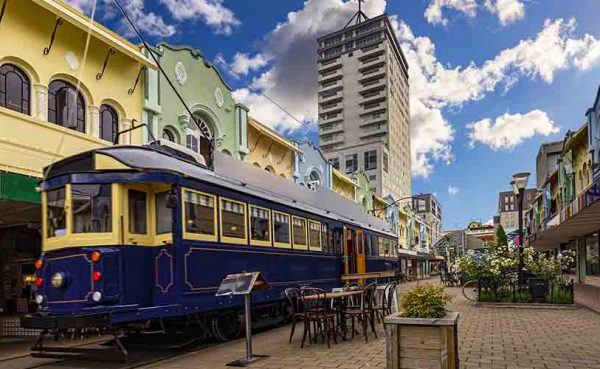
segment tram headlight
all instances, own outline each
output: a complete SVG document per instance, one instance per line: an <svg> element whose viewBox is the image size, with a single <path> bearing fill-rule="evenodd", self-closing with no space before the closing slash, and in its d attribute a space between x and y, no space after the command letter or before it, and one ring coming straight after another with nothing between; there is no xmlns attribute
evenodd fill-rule
<svg viewBox="0 0 600 369"><path fill-rule="evenodd" d="M39 305L41 305L44 301L44 297L41 295L36 295L35 298L36 303Z"/></svg>
<svg viewBox="0 0 600 369"><path fill-rule="evenodd" d="M102 293L98 291L95 291L92 295L92 300L95 302L99 302L102 298Z"/></svg>
<svg viewBox="0 0 600 369"><path fill-rule="evenodd" d="M55 288L60 288L64 286L65 282L65 277L63 273L62 272L58 272L54 274L53 274L51 278L51 285Z"/></svg>

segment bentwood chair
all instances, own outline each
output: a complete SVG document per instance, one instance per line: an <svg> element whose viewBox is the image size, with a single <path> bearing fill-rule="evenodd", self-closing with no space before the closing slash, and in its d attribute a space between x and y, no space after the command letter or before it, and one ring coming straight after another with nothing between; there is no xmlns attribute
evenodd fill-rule
<svg viewBox="0 0 600 369"><path fill-rule="evenodd" d="M346 319L351 319L351 325L352 337L353 339L356 331L355 326L355 320L358 319L361 324L365 342L368 342L367 327L369 324L376 339L377 335L374 322L375 318L374 302L377 285L376 283L371 283L365 287L364 292L361 296L361 301L360 306L354 307L349 307L345 312Z"/></svg>
<svg viewBox="0 0 600 369"><path fill-rule="evenodd" d="M296 288L287 288L284 292L287 301L290 308L290 318L292 325L289 339L289 343L291 343L295 331L296 325L300 321L304 322L304 312L302 306L302 302L300 296L300 289Z"/></svg>
<svg viewBox="0 0 600 369"><path fill-rule="evenodd" d="M301 344L302 349L308 335L310 341L311 335L316 343L317 336L321 336L330 349L330 340L331 336L337 345L337 334L335 320L336 314L330 310L330 305L327 300L326 292L324 290L315 288L303 288L300 292L301 299L304 310L304 329L303 338Z"/></svg>
<svg viewBox="0 0 600 369"><path fill-rule="evenodd" d="M372 308L375 312L375 315L378 322L383 322L385 316L390 315L393 311L393 307L396 290L397 282L391 282L386 285L382 293L377 295L376 305Z"/></svg>

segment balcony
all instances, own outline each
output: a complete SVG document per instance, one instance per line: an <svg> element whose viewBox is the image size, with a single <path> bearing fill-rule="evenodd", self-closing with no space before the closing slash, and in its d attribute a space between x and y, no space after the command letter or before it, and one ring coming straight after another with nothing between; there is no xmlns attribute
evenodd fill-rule
<svg viewBox="0 0 600 369"><path fill-rule="evenodd" d="M360 94L368 93L372 91L377 89L381 89L386 87L386 79L384 78L376 78L372 79L369 79L362 82L359 91Z"/></svg>
<svg viewBox="0 0 600 369"><path fill-rule="evenodd" d="M343 134L335 133L328 133L326 134L320 134L319 136L319 140L321 147L329 147L341 144L344 142L344 138Z"/></svg>
<svg viewBox="0 0 600 369"><path fill-rule="evenodd" d="M319 124L319 135L322 136L330 134L343 132L344 128L343 124L327 123L325 124Z"/></svg>
<svg viewBox="0 0 600 369"><path fill-rule="evenodd" d="M322 70L328 69L334 67L341 67L342 65L341 57L338 56L338 57L326 60L320 62L320 67L319 72Z"/></svg>
<svg viewBox="0 0 600 369"><path fill-rule="evenodd" d="M338 80L328 81L319 85L319 93L323 93L328 91L332 89L341 88L343 87L343 80L341 79L336 79Z"/></svg>
<svg viewBox="0 0 600 369"><path fill-rule="evenodd" d="M345 115L341 112L337 112L339 113L327 114L319 115L319 119L318 121L319 125L338 122L343 120Z"/></svg>
<svg viewBox="0 0 600 369"><path fill-rule="evenodd" d="M385 43L381 42L384 39L379 39L379 44L368 46L362 46L361 52L362 50L362 52L359 56L360 59L362 59L370 57L376 55L378 55L385 51Z"/></svg>
<svg viewBox="0 0 600 369"><path fill-rule="evenodd" d="M323 72L319 72L318 82L322 84L328 81L332 81L337 79L341 79L343 75L342 70L342 68L336 68L338 69L327 70Z"/></svg>
<svg viewBox="0 0 600 369"><path fill-rule="evenodd" d="M320 105L331 104L329 103L339 102L343 100L344 95L342 90L339 90L332 94L330 93L325 96L322 95L324 94L319 94L318 100L319 104Z"/></svg>
<svg viewBox="0 0 600 369"><path fill-rule="evenodd" d="M369 104L370 105L363 105L363 108L359 115L361 116L361 117L369 114L380 113L385 113L387 110L387 106L385 102L386 101L381 101L381 102Z"/></svg>
<svg viewBox="0 0 600 369"><path fill-rule="evenodd" d="M360 123L359 122L359 127L364 127L374 125L374 124L387 123L388 119L387 115L384 111L384 113L379 113L373 114L369 116L364 116Z"/></svg>
<svg viewBox="0 0 600 369"><path fill-rule="evenodd" d="M109 142L48 122L39 120L27 115L22 114L0 107L0 126L3 133L0 138L0 169L31 176L41 177L43 167L53 162L78 153L110 145Z"/></svg>
<svg viewBox="0 0 600 369"><path fill-rule="evenodd" d="M388 124L384 124L379 127L378 127L371 129L363 129L360 134L360 138L363 139L369 139L381 137L387 135L388 131Z"/></svg>
<svg viewBox="0 0 600 369"><path fill-rule="evenodd" d="M386 100L387 96L384 90L376 90L369 93L365 94L362 95L359 101L360 106L361 105L368 105L368 104Z"/></svg>
<svg viewBox="0 0 600 369"><path fill-rule="evenodd" d="M384 79L385 76L387 72L385 67L380 67L380 68L367 71L361 74L361 78L359 79L359 83L364 84L373 81L373 80Z"/></svg>
<svg viewBox="0 0 600 369"><path fill-rule="evenodd" d="M330 114L340 112L344 109L340 101L337 102L325 104L319 104L318 113L321 114Z"/></svg>
<svg viewBox="0 0 600 369"><path fill-rule="evenodd" d="M359 71L362 72L367 69L376 67L380 67L385 65L385 56L383 55L378 56L380 57L372 58L365 58L366 62L362 62L359 68Z"/></svg>

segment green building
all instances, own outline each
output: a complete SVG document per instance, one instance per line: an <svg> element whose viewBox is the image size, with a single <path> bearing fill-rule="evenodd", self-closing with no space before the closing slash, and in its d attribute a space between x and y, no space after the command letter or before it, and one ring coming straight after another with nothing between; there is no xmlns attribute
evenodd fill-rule
<svg viewBox="0 0 600 369"><path fill-rule="evenodd" d="M174 46L160 42L153 50L165 72L199 123L199 129L191 122L188 111L178 98L166 79L159 71L144 70L144 106L143 119L150 129L145 132L145 142L151 141L152 138L170 141L185 147L194 152L206 156L208 152L208 143L203 137L207 137L214 140L217 149L238 159L243 159L248 152L247 135L247 122L248 108L241 104L236 103L232 96L232 91L217 68L209 61L205 59L200 51L184 46Z"/></svg>

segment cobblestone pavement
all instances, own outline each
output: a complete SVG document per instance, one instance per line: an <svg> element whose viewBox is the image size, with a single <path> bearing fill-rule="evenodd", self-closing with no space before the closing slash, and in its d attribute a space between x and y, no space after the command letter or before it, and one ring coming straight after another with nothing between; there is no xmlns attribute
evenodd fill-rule
<svg viewBox="0 0 600 369"><path fill-rule="evenodd" d="M529 309L477 307L463 298L458 288L450 288L449 292L455 296L451 309L460 312L459 329L461 369L480 368L505 369L554 368L568 369L581 368L600 368L600 315L583 308L572 310ZM300 347L301 329L299 324L293 343L288 344L289 326L283 327L256 335L253 340L255 353L272 355L271 357L252 364L251 368L279 369L312 368L335 368L348 369L385 368L385 335L380 325L377 340L370 334L368 345L360 335L351 340L332 345L331 349L320 343ZM202 369L225 368L225 363L243 357L245 353L243 339L185 355L147 368L182 369ZM407 289L406 284L399 289Z"/></svg>

